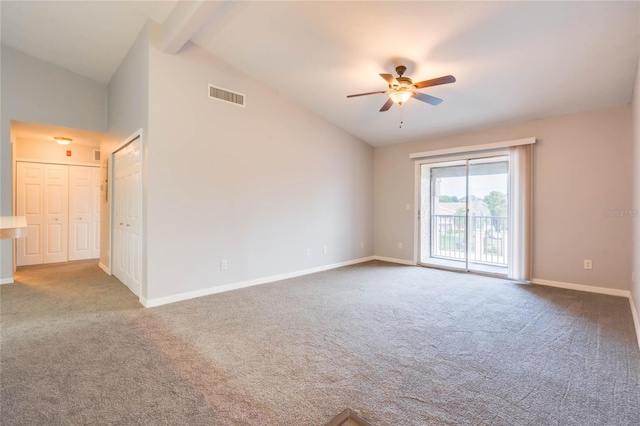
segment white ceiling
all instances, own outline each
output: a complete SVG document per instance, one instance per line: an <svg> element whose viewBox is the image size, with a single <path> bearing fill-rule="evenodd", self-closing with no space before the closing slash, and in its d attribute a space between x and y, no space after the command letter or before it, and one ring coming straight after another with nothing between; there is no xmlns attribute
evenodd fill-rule
<svg viewBox="0 0 640 426"><path fill-rule="evenodd" d="M635 2L389 2L225 2L207 10L211 15L190 40L249 75L374 146L386 145L465 130L629 103L631 98L638 57L639 31L639 4ZM7 45L103 82L108 81L148 16L162 23L174 7L176 2L2 2L2 41ZM421 90L445 101L436 107L411 99L401 107L395 105L386 113L377 112L385 101L385 95L346 99L348 94L387 89L378 73L394 73L395 65L407 65L406 75L418 81L453 73L458 82Z"/></svg>
<svg viewBox="0 0 640 426"><path fill-rule="evenodd" d="M177 1L38 1L13 1L1 0L1 37L2 43L35 57L70 70L99 82L108 83L148 19L162 23L172 11Z"/></svg>

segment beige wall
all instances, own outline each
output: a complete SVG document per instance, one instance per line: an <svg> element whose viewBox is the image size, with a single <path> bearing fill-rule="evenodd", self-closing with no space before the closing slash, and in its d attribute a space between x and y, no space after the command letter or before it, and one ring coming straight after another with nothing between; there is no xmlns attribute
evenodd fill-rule
<svg viewBox="0 0 640 426"><path fill-rule="evenodd" d="M235 69L193 44L187 44L177 55L167 55L152 45L149 60L148 207L147 235L148 257L148 299L154 299L359 259L373 254L373 148ZM208 82L246 94L246 109L207 98ZM219 261L228 261L228 270L220 270Z"/></svg>
<svg viewBox="0 0 640 426"><path fill-rule="evenodd" d="M414 241L413 208L406 211L405 204L414 204L414 163L408 154L427 150L511 140L536 136L534 174L534 253L533 278L538 279L616 289L629 289L631 277L632 218L627 215L620 217L607 217L606 211L626 211L633 207L631 187L632 166L631 106L613 108L531 121L518 124L375 149L375 253L380 256L410 260L414 259ZM593 271L583 270L583 259L593 260ZM397 249L397 242L403 242L403 249Z"/></svg>
<svg viewBox="0 0 640 426"><path fill-rule="evenodd" d="M71 164L76 163L95 164L99 166L100 162L93 159L93 151L100 149L99 145L94 146L80 145L73 145L73 141L71 145L60 145L53 141L31 140L18 138L16 142L16 149L15 151L17 159L23 159L54 162L61 164ZM66 150L71 150L72 156L66 156Z"/></svg>
<svg viewBox="0 0 640 426"><path fill-rule="evenodd" d="M632 184L633 192L633 207L635 212L640 212L640 73L637 73L633 96L632 106L633 116L633 154L632 158L633 166L633 180ZM636 320L636 330L639 344L640 346L640 326L637 315L640 314L637 309L640 309L640 217L633 217L633 248L632 253L633 257L632 270L633 279L631 285L631 295L636 311L635 322ZM640 60L637 67L640 71Z"/></svg>
<svg viewBox="0 0 640 426"><path fill-rule="evenodd" d="M176 55L165 54L148 39L159 30L157 25L151 24L140 35L109 84L109 113L107 137L101 145L103 159L125 138L139 129L143 129L143 218L143 273L142 298L153 304L155 300L216 287L358 259L373 255L373 148L237 71L198 47L189 43ZM209 82L247 94L247 108L241 108L212 100L206 96ZM102 204L102 244L101 262L108 263L109 203ZM221 260L227 260L228 269L223 271L218 267Z"/></svg>

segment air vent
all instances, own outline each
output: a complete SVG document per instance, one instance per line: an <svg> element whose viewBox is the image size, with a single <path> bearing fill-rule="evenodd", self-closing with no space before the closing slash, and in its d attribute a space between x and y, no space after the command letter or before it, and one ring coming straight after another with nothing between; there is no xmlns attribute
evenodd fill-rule
<svg viewBox="0 0 640 426"><path fill-rule="evenodd" d="M100 159L100 150L93 150L93 157L95 161L99 161Z"/></svg>
<svg viewBox="0 0 640 426"><path fill-rule="evenodd" d="M209 98L215 99L236 105L240 106L245 107L246 103L246 99L244 94L234 92L218 87L209 84Z"/></svg>

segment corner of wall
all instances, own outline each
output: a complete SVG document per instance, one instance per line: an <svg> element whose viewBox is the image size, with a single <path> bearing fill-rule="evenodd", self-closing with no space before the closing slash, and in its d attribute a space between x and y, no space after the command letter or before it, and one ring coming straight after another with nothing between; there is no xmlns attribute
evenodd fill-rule
<svg viewBox="0 0 640 426"><path fill-rule="evenodd" d="M633 208L635 212L640 211L640 71L640 57L636 69L636 75L632 98L632 128L633 134L632 161L633 167L632 174L633 178L632 185L632 198ZM639 346L640 348L640 328L636 307L640 305L640 280L638 276L640 273L640 216L633 217L632 242L632 268L630 288L630 301Z"/></svg>
<svg viewBox="0 0 640 426"><path fill-rule="evenodd" d="M630 296L629 298L631 310L635 328L636 336L638 344L639 349L640 347L640 324L636 307L633 296Z"/></svg>

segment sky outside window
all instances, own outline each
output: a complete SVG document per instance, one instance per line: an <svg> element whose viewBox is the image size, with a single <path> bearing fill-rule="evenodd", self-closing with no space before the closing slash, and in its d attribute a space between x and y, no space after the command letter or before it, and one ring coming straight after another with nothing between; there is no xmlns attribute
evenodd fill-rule
<svg viewBox="0 0 640 426"><path fill-rule="evenodd" d="M472 190L472 194L481 199L493 191L501 192L507 194L508 183L505 174L497 174L493 175L470 176L470 187ZM440 195L456 196L463 199L466 195L466 180L464 176L458 177L442 178L440 185Z"/></svg>

